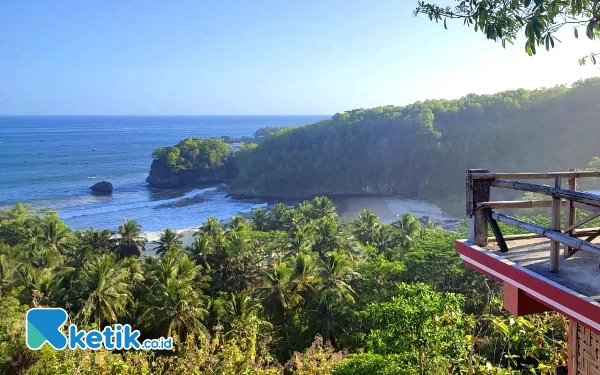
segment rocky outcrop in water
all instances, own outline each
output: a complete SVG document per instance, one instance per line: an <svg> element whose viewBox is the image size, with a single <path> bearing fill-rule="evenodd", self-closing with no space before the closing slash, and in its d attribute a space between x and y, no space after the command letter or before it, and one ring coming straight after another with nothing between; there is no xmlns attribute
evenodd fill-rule
<svg viewBox="0 0 600 375"><path fill-rule="evenodd" d="M161 160L154 160L151 165L150 173L146 180L150 186L158 188L176 188L214 184L218 184L228 182L234 178L236 173L234 169L233 161L230 159L220 167L207 169L174 171Z"/></svg>
<svg viewBox="0 0 600 375"><path fill-rule="evenodd" d="M102 181L97 183L90 187L93 193L102 194L111 194L113 190L113 184L107 181Z"/></svg>

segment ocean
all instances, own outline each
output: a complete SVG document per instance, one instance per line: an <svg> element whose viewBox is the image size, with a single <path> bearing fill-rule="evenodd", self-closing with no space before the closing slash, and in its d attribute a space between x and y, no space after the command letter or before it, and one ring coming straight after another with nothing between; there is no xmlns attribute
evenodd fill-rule
<svg viewBox="0 0 600 375"><path fill-rule="evenodd" d="M256 129L266 126L285 126L306 124L325 119L329 116L21 116L17 117L0 117L0 209L10 207L19 202L30 204L34 209L54 209L72 229L107 228L114 230L126 219L136 220L146 232L157 232L166 228L181 229L197 227L211 215L223 220L239 213L249 212L254 208L267 205L266 201L231 199L223 185L195 189L167 190L151 189L145 181L150 168L152 151L157 147L173 145L185 137L219 137L225 135L236 137L252 134ZM101 180L110 181L114 187L112 196L93 196L88 187Z"/></svg>

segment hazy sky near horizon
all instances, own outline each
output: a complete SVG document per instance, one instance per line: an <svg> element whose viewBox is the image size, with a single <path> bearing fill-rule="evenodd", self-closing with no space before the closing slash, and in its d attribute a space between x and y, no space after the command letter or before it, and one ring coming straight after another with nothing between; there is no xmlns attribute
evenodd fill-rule
<svg viewBox="0 0 600 375"><path fill-rule="evenodd" d="M448 22L448 30L422 16L412 16L418 0L311 0L292 2L278 0L242 1L135 1L105 0L101 2L33 0L29 1L7 0L0 5L0 114L70 114L331 114L355 108L392 104L403 105L419 100L438 98L457 98L470 93L482 94L517 88L533 88L573 82L579 79L600 75L597 66L579 67L576 59L595 50L596 43L583 38L575 39L571 30L566 30L557 48L546 53L545 48L532 58L525 54L522 39L506 49L457 22Z"/></svg>

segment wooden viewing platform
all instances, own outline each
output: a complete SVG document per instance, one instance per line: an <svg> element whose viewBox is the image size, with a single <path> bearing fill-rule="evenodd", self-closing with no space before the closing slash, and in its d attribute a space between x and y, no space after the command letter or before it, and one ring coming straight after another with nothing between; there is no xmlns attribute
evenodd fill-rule
<svg viewBox="0 0 600 375"><path fill-rule="evenodd" d="M577 190L577 179L600 178L600 171L576 171L540 173L493 173L487 170L471 169L466 172L466 211L468 222L468 239L456 242L456 248L466 265L503 283L504 291L504 307L517 316L555 310L569 318L569 374L600 374L600 228L583 228L593 220L600 217L600 195ZM508 189L547 195L548 199L520 201L494 201L490 199L492 189ZM550 227L545 227L501 211L549 207ZM528 233L507 236L503 234L498 222L521 229ZM551 186L536 183L527 180L551 180ZM585 213L583 218L577 220L577 209Z"/></svg>

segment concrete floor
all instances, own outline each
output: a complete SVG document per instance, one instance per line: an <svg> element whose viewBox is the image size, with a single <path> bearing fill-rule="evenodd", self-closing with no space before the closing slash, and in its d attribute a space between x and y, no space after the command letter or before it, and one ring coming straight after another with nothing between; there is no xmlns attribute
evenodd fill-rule
<svg viewBox="0 0 600 375"><path fill-rule="evenodd" d="M550 273L550 239L533 239L506 241L509 251L505 253L498 251L494 253L521 266L541 275L542 276L590 298L600 302L600 270L599 266L600 256L579 251L569 259L564 257L564 245L561 245L561 249L559 273ZM487 247L491 251L500 249L496 242L490 242Z"/></svg>

